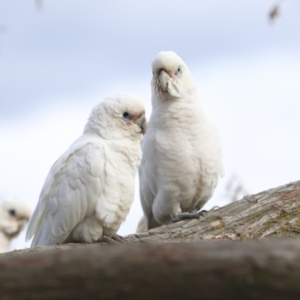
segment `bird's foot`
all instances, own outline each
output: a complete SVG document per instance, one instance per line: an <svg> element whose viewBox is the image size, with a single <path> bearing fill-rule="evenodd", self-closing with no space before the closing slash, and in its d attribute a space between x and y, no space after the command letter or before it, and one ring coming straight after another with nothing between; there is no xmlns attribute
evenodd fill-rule
<svg viewBox="0 0 300 300"><path fill-rule="evenodd" d="M102 236L102 238L97 241L101 243L103 243L103 242L108 244L111 245L126 243L128 243L128 241L126 239L119 235L115 234L116 235L110 236L112 237Z"/></svg>
<svg viewBox="0 0 300 300"><path fill-rule="evenodd" d="M119 243L128 243L128 241L122 236L116 234L111 237L113 240L118 242Z"/></svg>
<svg viewBox="0 0 300 300"><path fill-rule="evenodd" d="M199 219L201 215L202 216L204 217L206 215L207 211L205 210L200 210L202 211L197 211L187 212L181 213L172 218L172 222L177 222L186 219Z"/></svg>

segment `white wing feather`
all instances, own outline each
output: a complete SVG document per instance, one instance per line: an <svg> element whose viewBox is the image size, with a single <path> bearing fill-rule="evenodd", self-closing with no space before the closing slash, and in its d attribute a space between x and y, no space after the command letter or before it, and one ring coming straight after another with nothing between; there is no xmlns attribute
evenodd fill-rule
<svg viewBox="0 0 300 300"><path fill-rule="evenodd" d="M31 239L34 234L32 246L43 245L50 245L63 242L69 235L77 224L81 221L94 210L96 202L101 196L103 189L104 174L103 170L105 161L103 145L101 139L88 135L84 135L73 143L69 149L60 157L52 167L45 181L44 187L41 192L38 204L29 223L26 240Z"/></svg>
<svg viewBox="0 0 300 300"><path fill-rule="evenodd" d="M141 220L142 223L151 224L155 227L156 222L152 215L152 208L155 197L157 193L157 187L155 177L156 179L158 167L157 162L158 162L155 158L155 151L153 148L155 144L155 133L151 129L147 132L146 136L142 142L142 149L143 155L140 168L139 166L140 193L140 200L144 215L145 220ZM142 227L146 227L143 224Z"/></svg>
<svg viewBox="0 0 300 300"><path fill-rule="evenodd" d="M31 246L46 245L73 241L91 243L96 241L104 235L111 236L115 234L126 217L134 198L134 178L141 159L140 143L146 128L145 109L143 103L132 95L123 94L115 97L105 99L94 107L85 126L83 135L71 145L69 149L58 159L52 167L45 181L39 200L28 227L26 239L30 239L34 236ZM125 117L126 113L129 118Z"/></svg>

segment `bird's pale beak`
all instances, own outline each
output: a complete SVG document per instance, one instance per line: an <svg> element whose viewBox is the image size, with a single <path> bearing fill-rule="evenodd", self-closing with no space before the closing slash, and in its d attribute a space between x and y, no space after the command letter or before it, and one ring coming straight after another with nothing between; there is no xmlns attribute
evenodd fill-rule
<svg viewBox="0 0 300 300"><path fill-rule="evenodd" d="M13 219L18 222L19 221L23 221L28 222L29 220L29 218L24 216L18 215L16 215Z"/></svg>
<svg viewBox="0 0 300 300"><path fill-rule="evenodd" d="M168 91L168 87L170 78L170 76L166 71L162 69L158 74L157 79L158 84L160 88L163 92L167 92Z"/></svg>
<svg viewBox="0 0 300 300"><path fill-rule="evenodd" d="M135 122L141 129L141 133L144 134L145 134L145 133L147 129L147 121L145 115L146 114L143 114L137 118Z"/></svg>

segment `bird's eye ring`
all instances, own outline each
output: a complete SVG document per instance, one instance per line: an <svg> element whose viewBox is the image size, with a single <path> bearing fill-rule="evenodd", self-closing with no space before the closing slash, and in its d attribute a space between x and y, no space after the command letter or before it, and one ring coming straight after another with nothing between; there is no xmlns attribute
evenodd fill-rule
<svg viewBox="0 0 300 300"><path fill-rule="evenodd" d="M127 121L131 120L131 116L128 112L124 112L123 115L123 119Z"/></svg>
<svg viewBox="0 0 300 300"><path fill-rule="evenodd" d="M181 77L182 73L182 71L181 66L178 66L178 67L174 74L179 78Z"/></svg>
<svg viewBox="0 0 300 300"><path fill-rule="evenodd" d="M14 217L16 215L16 211L14 209L10 209L8 212L10 216Z"/></svg>

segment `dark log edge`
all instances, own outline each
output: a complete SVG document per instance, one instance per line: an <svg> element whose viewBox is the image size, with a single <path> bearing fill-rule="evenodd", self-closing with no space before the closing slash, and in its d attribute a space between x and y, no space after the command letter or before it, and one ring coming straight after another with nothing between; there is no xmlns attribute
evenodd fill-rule
<svg viewBox="0 0 300 300"><path fill-rule="evenodd" d="M0 255L0 293L1 299L64 299L68 298L79 299L98 296L102 299L114 299L122 297L128 299L153 299L157 297L196 299L224 299L224 295L233 299L300 299L300 240L267 240L240 241L204 241L193 243L168 243L108 245L104 246L97 244L88 245L70 244L59 246L43 247L4 254Z"/></svg>

